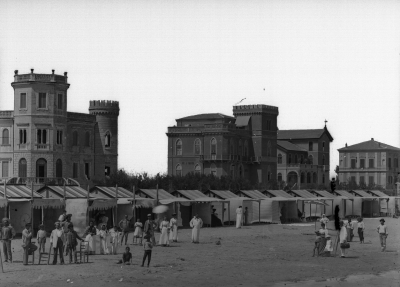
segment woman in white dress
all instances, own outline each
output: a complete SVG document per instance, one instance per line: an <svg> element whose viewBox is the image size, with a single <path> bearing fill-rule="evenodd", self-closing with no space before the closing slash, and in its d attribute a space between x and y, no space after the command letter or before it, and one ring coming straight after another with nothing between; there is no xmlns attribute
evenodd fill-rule
<svg viewBox="0 0 400 287"><path fill-rule="evenodd" d="M90 254L95 254L96 252L95 244L94 243L93 236L96 236L97 234L97 230L95 226L94 225L94 221L90 221L89 225L84 232L85 242L87 242L87 246Z"/></svg>
<svg viewBox="0 0 400 287"><path fill-rule="evenodd" d="M346 254L345 254L346 249L344 248L342 248L342 244L347 243L347 235L348 237L347 229L344 225L344 222L342 221L340 221L340 232L339 236L340 242L341 257L344 258Z"/></svg>
<svg viewBox="0 0 400 287"><path fill-rule="evenodd" d="M140 221L140 219L137 219L137 221L134 226L135 228L135 230L133 236L133 243L134 245L136 240L139 241L140 239L140 246L142 243L142 238L143 234L142 229L143 225Z"/></svg>
<svg viewBox="0 0 400 287"><path fill-rule="evenodd" d="M100 254L109 254L108 246L107 242L108 232L104 223L101 227L101 230L99 231L100 243Z"/></svg>
<svg viewBox="0 0 400 287"><path fill-rule="evenodd" d="M171 227L170 234L170 241L177 242L178 236L178 228L177 224L176 213L175 213L171 215L173 216L172 217L170 221L170 229Z"/></svg>
<svg viewBox="0 0 400 287"><path fill-rule="evenodd" d="M166 217L164 217L164 218L160 225L161 235L159 241L159 245L165 246L169 246L168 232L169 230L169 222L168 222Z"/></svg>
<svg viewBox="0 0 400 287"><path fill-rule="evenodd" d="M203 224L202 219L198 217L197 213L192 220L190 222L190 226L192 229L192 243L199 243L200 230Z"/></svg>
<svg viewBox="0 0 400 287"><path fill-rule="evenodd" d="M236 218L236 228L241 228L242 222L242 217L243 213L242 206L239 206L236 210L237 217Z"/></svg>

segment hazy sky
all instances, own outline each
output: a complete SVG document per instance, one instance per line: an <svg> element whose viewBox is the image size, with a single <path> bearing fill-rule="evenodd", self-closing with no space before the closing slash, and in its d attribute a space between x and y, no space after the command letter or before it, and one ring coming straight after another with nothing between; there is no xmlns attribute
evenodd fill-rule
<svg viewBox="0 0 400 287"><path fill-rule="evenodd" d="M248 98L242 104L265 104L279 107L278 125L280 129L308 129L323 128L325 118L334 140L331 146L331 172L338 162L338 147L373 139L399 147L400 1L310 1L254 1L248 0L214 1L11 1L1 0L0 5L0 110L13 109L13 91L11 84L15 68L21 74L30 72L31 67L38 73L50 73L53 68L58 75L67 70L70 84L68 110L76 112L88 112L89 100L116 100L120 102L119 133L119 166L130 171L167 172L167 127L175 124L175 119L193 114L217 112L232 115L232 106L243 98Z"/></svg>

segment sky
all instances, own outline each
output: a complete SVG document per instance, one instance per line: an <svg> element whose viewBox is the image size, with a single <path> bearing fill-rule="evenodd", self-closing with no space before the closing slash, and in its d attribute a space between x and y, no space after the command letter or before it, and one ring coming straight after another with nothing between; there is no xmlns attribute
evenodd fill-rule
<svg viewBox="0 0 400 287"><path fill-rule="evenodd" d="M115 100L120 102L119 131L119 167L131 172L163 173L167 171L167 127L176 124L175 119L201 113L220 113L232 115L232 106L244 98L243 104L265 104L279 107L278 129L315 129L324 127L324 119L334 140L331 145L331 176L338 161L338 148L372 139L400 147L399 85L400 75L400 1L326 1L322 0L270 1L235 0L229 1L173 1L50 1L38 0L34 1L2 0L0 4L0 110L13 110L13 90L11 84L15 69L21 74L28 73L32 67L36 73L50 73L53 68L56 74L68 73L68 111L87 113L90 100Z"/></svg>

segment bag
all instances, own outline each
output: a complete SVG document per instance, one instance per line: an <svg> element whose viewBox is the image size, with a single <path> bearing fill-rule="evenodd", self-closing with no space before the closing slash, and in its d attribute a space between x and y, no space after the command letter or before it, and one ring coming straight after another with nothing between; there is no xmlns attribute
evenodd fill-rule
<svg viewBox="0 0 400 287"><path fill-rule="evenodd" d="M347 242L343 243L341 243L340 246L342 249L346 249L350 248L350 244Z"/></svg>

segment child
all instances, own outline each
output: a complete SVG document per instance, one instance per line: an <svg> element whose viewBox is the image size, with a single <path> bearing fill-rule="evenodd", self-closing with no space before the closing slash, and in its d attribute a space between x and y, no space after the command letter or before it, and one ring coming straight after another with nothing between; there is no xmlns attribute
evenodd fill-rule
<svg viewBox="0 0 400 287"><path fill-rule="evenodd" d="M150 241L150 236L147 235L144 237L145 241L143 244L144 250L144 254L142 263L141 267L143 267L147 256L148 259L148 263L147 266L148 268L151 260L151 257L153 245Z"/></svg>
<svg viewBox="0 0 400 287"><path fill-rule="evenodd" d="M324 239L327 231L325 228L325 224L323 223L321 223L321 228L317 231L315 231L316 235L315 244L313 251L313 258L315 255L315 251L317 251L317 256L319 256L320 245L323 237Z"/></svg>
<svg viewBox="0 0 400 287"><path fill-rule="evenodd" d="M119 235L120 233L117 226L115 226L109 230L110 238L111 250L111 254L117 254L117 248L119 239Z"/></svg>
<svg viewBox="0 0 400 287"><path fill-rule="evenodd" d="M108 233L106 229L106 225L104 223L101 227L101 230L99 231L100 243L100 250L101 254L109 254L107 246L106 238Z"/></svg>
<svg viewBox="0 0 400 287"><path fill-rule="evenodd" d="M333 252L333 248L331 239L329 235L328 235L324 238L326 238L326 245L324 251L324 256L326 257L330 257L331 255L332 250Z"/></svg>
<svg viewBox="0 0 400 287"><path fill-rule="evenodd" d="M125 248L125 253L123 253L122 260L118 260L120 261L116 263L118 264L131 265L132 261L132 254L130 252L130 248L128 247Z"/></svg>
<svg viewBox="0 0 400 287"><path fill-rule="evenodd" d="M77 252L76 254L77 239L81 240L79 241L83 241L83 240L77 233L73 228L73 224L71 222L68 226L68 231L66 234L66 238L67 240L66 245L67 243L67 248L69 255L69 262L71 265L72 261L72 254L74 254L74 263L77 263Z"/></svg>
<svg viewBox="0 0 400 287"><path fill-rule="evenodd" d="M360 244L364 243L364 233L365 225L363 221L363 219L364 218L360 217L356 220L358 221L357 226L358 233L360 241Z"/></svg>
<svg viewBox="0 0 400 287"><path fill-rule="evenodd" d="M44 228L44 226L45 225L41 224L39 226L40 229L37 234L37 241L39 245L39 252L41 253L45 253L45 246L47 234Z"/></svg>
<svg viewBox="0 0 400 287"><path fill-rule="evenodd" d="M140 219L137 219L137 221L134 226L135 226L135 229L133 237L133 244L135 244L136 240L139 241L140 239L140 246L142 243L142 236L143 234L142 229L143 225L140 221Z"/></svg>

